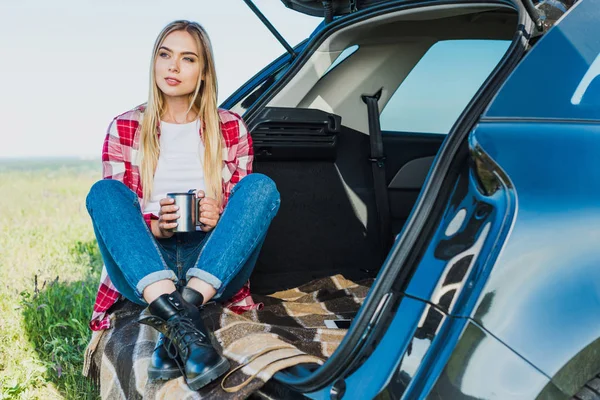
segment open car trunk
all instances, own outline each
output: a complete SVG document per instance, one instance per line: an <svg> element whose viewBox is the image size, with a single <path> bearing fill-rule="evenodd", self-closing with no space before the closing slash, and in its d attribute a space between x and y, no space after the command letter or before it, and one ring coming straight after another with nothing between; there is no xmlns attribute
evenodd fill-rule
<svg viewBox="0 0 600 400"><path fill-rule="evenodd" d="M392 242L381 236L375 185L372 168L368 110L360 96L380 92L379 109L383 110L397 89L432 46L442 41L457 40L511 40L516 28L516 14L504 7L476 4L461 6L450 6L381 15L333 33L322 42L301 69L263 106L253 112L247 121L254 141L256 172L264 173L275 181L281 194L281 208L271 226L251 280L253 292L264 293L295 287L316 278L340 274L354 281L376 276L390 248L381 245ZM389 234L393 237L399 233L409 215L434 158L447 135L436 133L382 131L385 160L386 187L390 205L389 217L392 228ZM437 118L432 108L431 118ZM347 57L347 49L354 49Z"/></svg>

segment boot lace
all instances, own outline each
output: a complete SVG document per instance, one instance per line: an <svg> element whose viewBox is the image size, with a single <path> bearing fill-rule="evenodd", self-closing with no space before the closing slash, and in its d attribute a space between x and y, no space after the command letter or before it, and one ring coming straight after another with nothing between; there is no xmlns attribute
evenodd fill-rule
<svg viewBox="0 0 600 400"><path fill-rule="evenodd" d="M179 363L177 360L179 353L178 347L175 343L181 343L182 347L186 347L193 343L208 347L212 346L206 335L196 327L191 319L186 317L182 317L176 322L168 326L167 331L167 335L172 340L163 341L163 346L171 359L174 359L180 369Z"/></svg>

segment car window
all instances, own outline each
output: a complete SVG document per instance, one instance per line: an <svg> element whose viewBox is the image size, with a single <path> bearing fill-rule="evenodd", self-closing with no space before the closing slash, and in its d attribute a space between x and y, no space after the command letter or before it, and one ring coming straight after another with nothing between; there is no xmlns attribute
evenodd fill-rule
<svg viewBox="0 0 600 400"><path fill-rule="evenodd" d="M426 133L447 134L469 102L500 60L508 48L510 41L494 40L450 40L437 42L429 49L400 85L382 110L380 118L382 131Z"/></svg>
<svg viewBox="0 0 600 400"><path fill-rule="evenodd" d="M354 45L347 48L340 53L340 54L329 67L325 72L323 76L327 75L327 74L345 60L351 55L355 53L358 49L359 47L358 45Z"/></svg>
<svg viewBox="0 0 600 400"><path fill-rule="evenodd" d="M258 98L278 80L288 68L291 62L291 61L281 67L275 73L268 76L253 90L248 94L239 100L235 105L231 107L231 110L241 115L243 115L247 109L251 107ZM358 50L359 45L354 45L347 48L336 58L323 75L324 76Z"/></svg>

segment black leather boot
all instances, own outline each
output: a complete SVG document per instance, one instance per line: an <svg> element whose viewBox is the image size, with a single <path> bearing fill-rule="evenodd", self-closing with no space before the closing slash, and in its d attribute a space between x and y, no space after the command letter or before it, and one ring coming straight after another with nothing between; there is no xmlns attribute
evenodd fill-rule
<svg viewBox="0 0 600 400"><path fill-rule="evenodd" d="M160 333L151 358L151 363L148 369L148 376L149 380L161 380L166 381L177 378L183 374L183 364L175 349L171 344L170 340ZM177 285L177 290L181 293L183 286Z"/></svg>
<svg viewBox="0 0 600 400"><path fill-rule="evenodd" d="M197 307L201 305L203 300L202 295L196 291L187 287L183 289L184 296L177 292L162 295L148 306L148 310L151 315L140 318L138 322L152 326L164 335L168 339L172 341L170 347L176 350L184 365L184 372L188 386L193 390L197 390L216 379L229 369L229 363L227 359L218 354L211 342L211 336L204 325L200 312ZM186 298L193 302L187 302Z"/></svg>
<svg viewBox="0 0 600 400"><path fill-rule="evenodd" d="M159 337L151 358L151 363L148 369L148 377L150 381L159 380L166 381L177 378L183 374L183 364L174 347L170 343L172 342L161 333ZM204 300L202 294L192 289L189 289L184 286L179 286L178 289L185 301L197 307L201 307Z"/></svg>
<svg viewBox="0 0 600 400"><path fill-rule="evenodd" d="M175 349L170 344L171 340L167 339L161 332L151 358L151 363L148 369L148 376L149 380L164 380L166 381L177 378L183 374L183 364L180 358L176 352L169 354L169 349Z"/></svg>

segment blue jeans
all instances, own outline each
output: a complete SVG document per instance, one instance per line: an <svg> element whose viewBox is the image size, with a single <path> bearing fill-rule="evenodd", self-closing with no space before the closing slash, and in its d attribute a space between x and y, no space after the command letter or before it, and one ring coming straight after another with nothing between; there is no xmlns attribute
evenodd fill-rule
<svg viewBox="0 0 600 400"><path fill-rule="evenodd" d="M96 182L91 188L86 200L87 209L91 217L99 248L110 279L119 292L130 301L143 305L147 304L141 295L148 285L167 279L172 280L176 285L196 277L208 283L217 290L214 300L227 300L237 292L250 277L271 221L279 209L280 197L273 181L264 175L255 173L246 176L234 187L228 202L215 228L209 232L177 233L167 239L156 239L145 223L136 194L119 181L107 179Z"/></svg>

